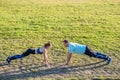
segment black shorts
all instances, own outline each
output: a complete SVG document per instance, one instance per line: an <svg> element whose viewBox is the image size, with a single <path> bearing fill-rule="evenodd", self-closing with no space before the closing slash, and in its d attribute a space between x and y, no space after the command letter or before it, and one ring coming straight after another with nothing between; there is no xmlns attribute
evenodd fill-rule
<svg viewBox="0 0 120 80"><path fill-rule="evenodd" d="M86 49L85 54L91 57L94 57L96 53L91 49L87 46L86 45Z"/></svg>

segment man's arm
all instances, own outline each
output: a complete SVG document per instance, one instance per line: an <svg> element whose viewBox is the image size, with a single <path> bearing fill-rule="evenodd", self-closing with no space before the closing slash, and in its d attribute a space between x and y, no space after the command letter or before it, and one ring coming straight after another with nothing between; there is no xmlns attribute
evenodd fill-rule
<svg viewBox="0 0 120 80"><path fill-rule="evenodd" d="M68 52L67 56L66 65L68 65L72 56L72 54Z"/></svg>

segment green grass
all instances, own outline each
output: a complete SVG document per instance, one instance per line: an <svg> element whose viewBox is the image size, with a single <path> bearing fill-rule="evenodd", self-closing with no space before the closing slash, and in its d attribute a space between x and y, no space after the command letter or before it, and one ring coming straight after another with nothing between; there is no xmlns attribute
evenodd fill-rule
<svg viewBox="0 0 120 80"><path fill-rule="evenodd" d="M0 61L1 59L0 66L0 80L3 79L9 79L13 80L18 78L19 79L26 79L30 80L34 79L39 80L40 78L44 80L45 79L56 79L61 80L66 78L71 80L84 79L91 79L95 78L106 79L104 78L118 79L120 75L119 73L120 61L119 63L120 57L120 5L120 1L118 0L90 0L92 1L86 0L69 0L69 2L67 2L67 0L26 0L0 0ZM91 66L84 67L80 66L99 61L101 61L98 59L90 58L86 56L80 55L73 55L70 66L79 66L81 67L64 69L64 67L59 65L64 63L66 56L67 49L62 45L62 40L66 39L70 41L88 45L93 49L96 51L100 51L106 54L111 56L113 60L111 64L107 66L102 67L95 69L85 70L87 69L80 69L83 68L88 68ZM45 66L41 66L43 65L43 57L40 55L31 55L21 60L17 60L13 61L12 62L10 66L4 65L6 66L3 66L3 62L6 58L8 56L16 54L20 54L28 48L33 47L31 48L36 48L41 46L48 41L52 42L53 46L53 48L49 51L48 55L50 59L50 61L53 65L52 69L48 70ZM2 75L7 75L7 77ZM59 71L54 71L57 70Z"/></svg>

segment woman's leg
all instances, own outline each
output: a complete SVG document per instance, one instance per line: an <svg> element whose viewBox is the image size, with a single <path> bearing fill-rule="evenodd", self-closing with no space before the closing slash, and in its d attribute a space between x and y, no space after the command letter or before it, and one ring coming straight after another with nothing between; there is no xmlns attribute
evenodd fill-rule
<svg viewBox="0 0 120 80"><path fill-rule="evenodd" d="M35 49L29 48L29 49L25 51L22 55L25 57L31 54L35 54Z"/></svg>
<svg viewBox="0 0 120 80"><path fill-rule="evenodd" d="M16 55L8 57L6 60L7 63L9 64L11 60L22 58L24 57L21 53L20 55Z"/></svg>
<svg viewBox="0 0 120 80"><path fill-rule="evenodd" d="M9 64L11 60L18 59L28 56L30 54L35 54L35 50L30 48L31 49L26 50L23 54L11 56L12 57L8 57L6 61L7 61Z"/></svg>
<svg viewBox="0 0 120 80"><path fill-rule="evenodd" d="M19 55L15 55L8 58L11 60L22 58L25 57L21 54Z"/></svg>

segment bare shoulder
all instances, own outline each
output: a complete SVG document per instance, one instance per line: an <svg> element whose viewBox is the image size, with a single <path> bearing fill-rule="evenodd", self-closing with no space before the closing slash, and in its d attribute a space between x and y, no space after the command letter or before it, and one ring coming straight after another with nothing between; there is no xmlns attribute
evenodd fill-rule
<svg viewBox="0 0 120 80"><path fill-rule="evenodd" d="M42 52L45 53L48 51L44 48L42 48Z"/></svg>

